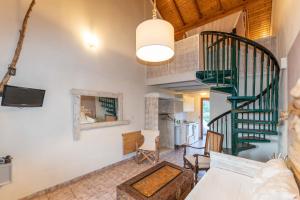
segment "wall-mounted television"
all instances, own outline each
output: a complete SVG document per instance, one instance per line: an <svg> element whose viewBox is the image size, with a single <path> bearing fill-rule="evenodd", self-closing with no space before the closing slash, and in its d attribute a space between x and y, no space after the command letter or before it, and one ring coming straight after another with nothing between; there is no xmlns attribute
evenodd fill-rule
<svg viewBox="0 0 300 200"><path fill-rule="evenodd" d="M45 93L45 90L36 89L20 87L5 85L4 87L1 105L3 106L16 107L42 107Z"/></svg>

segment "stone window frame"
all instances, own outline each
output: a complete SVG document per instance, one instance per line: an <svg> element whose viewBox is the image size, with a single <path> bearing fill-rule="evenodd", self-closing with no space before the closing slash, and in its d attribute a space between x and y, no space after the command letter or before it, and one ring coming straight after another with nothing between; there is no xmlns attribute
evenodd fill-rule
<svg viewBox="0 0 300 200"><path fill-rule="evenodd" d="M121 93L115 93L100 91L85 90L79 89L72 89L71 92L73 100L73 136L74 140L80 140L80 132L83 130L97 129L100 128L118 126L124 125L128 125L130 122L129 120L124 120L123 117L123 94ZM99 122L87 124L81 124L80 121L80 114L81 96L93 96L98 97L117 98L118 100L118 108L117 113L118 119L117 121L105 122Z"/></svg>

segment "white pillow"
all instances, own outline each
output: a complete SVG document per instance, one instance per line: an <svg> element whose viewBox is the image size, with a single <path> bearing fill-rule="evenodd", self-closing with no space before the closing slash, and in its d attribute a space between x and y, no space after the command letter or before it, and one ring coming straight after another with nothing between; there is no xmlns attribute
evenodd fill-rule
<svg viewBox="0 0 300 200"><path fill-rule="evenodd" d="M283 159L272 159L266 163L266 166L260 169L257 173L254 178L254 183L259 184L261 184L268 180L270 178L280 173L290 173L290 171L287 167Z"/></svg>
<svg viewBox="0 0 300 200"><path fill-rule="evenodd" d="M300 200L298 188L293 176L292 171L288 173L284 172L276 175L270 178L265 182L256 188L252 197L252 200Z"/></svg>
<svg viewBox="0 0 300 200"><path fill-rule="evenodd" d="M254 182L256 183L256 187L254 189L253 193L252 200L300 200L298 188L293 175L291 171L287 167L284 161L280 159L274 159L267 162L265 167L264 167L258 172L254 178Z"/></svg>

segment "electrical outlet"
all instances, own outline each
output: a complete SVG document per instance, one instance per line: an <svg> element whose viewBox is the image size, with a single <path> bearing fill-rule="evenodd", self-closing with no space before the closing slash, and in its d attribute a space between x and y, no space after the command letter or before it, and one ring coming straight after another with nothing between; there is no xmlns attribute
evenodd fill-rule
<svg viewBox="0 0 300 200"><path fill-rule="evenodd" d="M288 61L287 57L283 57L285 58L281 58L281 64L280 68L283 69L287 69L288 65Z"/></svg>

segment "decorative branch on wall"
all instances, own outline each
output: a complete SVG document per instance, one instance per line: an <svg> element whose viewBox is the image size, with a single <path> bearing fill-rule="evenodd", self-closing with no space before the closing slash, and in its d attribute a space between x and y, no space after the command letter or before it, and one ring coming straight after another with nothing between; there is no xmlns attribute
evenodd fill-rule
<svg viewBox="0 0 300 200"><path fill-rule="evenodd" d="M26 31L29 18L32 11L32 9L36 2L36 0L32 0L32 1L27 11L23 21L22 28L21 27L19 38L12 61L9 66L7 73L4 76L0 84L0 93L3 93L4 85L6 85L11 77L11 76L15 76L16 72L16 66L19 59L20 55L22 49Z"/></svg>

